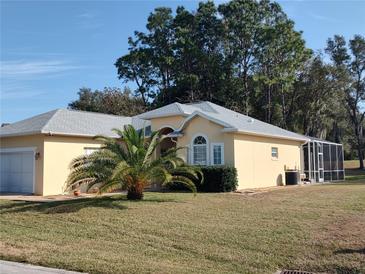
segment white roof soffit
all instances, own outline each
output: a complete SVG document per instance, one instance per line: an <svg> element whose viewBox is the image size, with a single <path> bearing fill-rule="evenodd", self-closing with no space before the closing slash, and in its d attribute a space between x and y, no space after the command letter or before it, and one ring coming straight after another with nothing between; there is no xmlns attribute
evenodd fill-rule
<svg viewBox="0 0 365 274"><path fill-rule="evenodd" d="M280 135L266 134L253 132L240 130L239 129L230 127L231 128L226 128L222 129L222 132L235 132L241 134L245 134L250 135L267 137L280 139L291 140L300 141L305 143L310 141L310 139L308 138L300 138L281 136Z"/></svg>
<svg viewBox="0 0 365 274"><path fill-rule="evenodd" d="M168 113L164 114L154 114L143 116L138 116L138 118L143 119L150 120L148 119L159 118L168 117L179 116L183 116L185 117L190 116L188 114L184 113Z"/></svg>

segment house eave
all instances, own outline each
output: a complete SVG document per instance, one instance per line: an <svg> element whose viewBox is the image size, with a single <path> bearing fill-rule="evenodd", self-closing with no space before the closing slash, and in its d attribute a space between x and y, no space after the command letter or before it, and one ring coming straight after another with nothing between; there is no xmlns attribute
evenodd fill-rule
<svg viewBox="0 0 365 274"><path fill-rule="evenodd" d="M159 118L170 117L177 116L181 116L186 117L190 115L186 113L169 113L167 114L159 114L143 116L143 114L140 115L142 116L137 116L137 118L142 119L148 120L150 119Z"/></svg>
<svg viewBox="0 0 365 274"><path fill-rule="evenodd" d="M222 129L222 132L231 133L245 134L248 135L266 137L278 139L290 140L299 141L305 143L309 141L311 139L307 138L299 138L283 136L271 134L266 134L248 131L241 130L236 128L226 128Z"/></svg>
<svg viewBox="0 0 365 274"><path fill-rule="evenodd" d="M115 135L105 134L98 134L94 135L92 134L88 134L70 133L57 132L49 131L42 131L43 136L44 135L51 136L57 136L74 137L78 137L93 138L96 136L101 135L112 138L117 138L119 137Z"/></svg>
<svg viewBox="0 0 365 274"><path fill-rule="evenodd" d="M18 137L27 136L40 135L43 133L40 131L31 131L29 132L22 132L14 133L4 134L0 134L0 138Z"/></svg>

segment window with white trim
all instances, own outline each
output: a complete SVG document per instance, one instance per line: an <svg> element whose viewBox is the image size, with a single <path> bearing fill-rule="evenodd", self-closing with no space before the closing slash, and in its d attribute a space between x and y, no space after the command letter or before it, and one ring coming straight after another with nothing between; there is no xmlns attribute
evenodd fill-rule
<svg viewBox="0 0 365 274"><path fill-rule="evenodd" d="M214 165L223 165L224 163L224 144L222 143L212 143L212 163Z"/></svg>
<svg viewBox="0 0 365 274"><path fill-rule="evenodd" d="M193 144L193 164L196 165L207 165L207 139L202 136L198 136L194 139Z"/></svg>
<svg viewBox="0 0 365 274"><path fill-rule="evenodd" d="M271 150L271 157L274 159L278 159L278 148L276 147L272 147Z"/></svg>

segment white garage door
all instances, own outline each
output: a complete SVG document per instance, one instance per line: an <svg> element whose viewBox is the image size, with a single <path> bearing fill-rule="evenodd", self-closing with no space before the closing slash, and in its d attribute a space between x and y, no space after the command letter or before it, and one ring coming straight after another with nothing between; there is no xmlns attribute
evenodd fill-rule
<svg viewBox="0 0 365 274"><path fill-rule="evenodd" d="M34 177L34 151L23 151L19 148L20 149L12 149L0 151L0 170L1 174L0 181L0 192L13 193L33 193Z"/></svg>

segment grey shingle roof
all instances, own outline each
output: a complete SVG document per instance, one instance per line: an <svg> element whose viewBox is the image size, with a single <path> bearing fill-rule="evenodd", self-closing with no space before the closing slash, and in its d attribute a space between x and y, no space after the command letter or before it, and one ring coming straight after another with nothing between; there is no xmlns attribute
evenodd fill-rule
<svg viewBox="0 0 365 274"><path fill-rule="evenodd" d="M239 132L249 134L282 138L288 139L308 141L308 138L304 136L281 128L233 111L210 102L206 101L192 104L186 104L174 103L142 114L137 117L145 119L167 116L182 115L190 118L195 115L200 115L212 120L223 125L226 132Z"/></svg>
<svg viewBox="0 0 365 274"><path fill-rule="evenodd" d="M134 117L127 117L89 112L64 109L59 109L41 114L0 128L0 137L39 134L47 134L79 136L94 136L99 134L111 137L118 137L112 130L114 128L121 128L125 125L131 124L139 129L149 125L151 122Z"/></svg>

